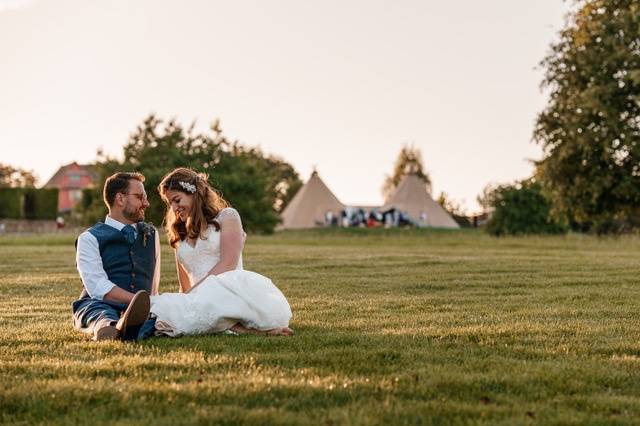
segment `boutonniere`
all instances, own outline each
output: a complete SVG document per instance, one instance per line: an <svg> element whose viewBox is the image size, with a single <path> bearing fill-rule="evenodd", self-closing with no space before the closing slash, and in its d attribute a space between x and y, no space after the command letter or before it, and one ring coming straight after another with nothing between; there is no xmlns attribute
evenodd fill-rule
<svg viewBox="0 0 640 426"><path fill-rule="evenodd" d="M146 247L147 245L148 238L154 234L155 232L155 228L151 223L139 222L137 226L138 230L138 232L141 232L143 237L143 246Z"/></svg>

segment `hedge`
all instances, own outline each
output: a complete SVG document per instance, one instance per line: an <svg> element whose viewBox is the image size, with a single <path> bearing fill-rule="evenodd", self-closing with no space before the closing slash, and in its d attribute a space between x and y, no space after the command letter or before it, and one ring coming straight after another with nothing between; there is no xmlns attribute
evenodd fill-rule
<svg viewBox="0 0 640 426"><path fill-rule="evenodd" d="M41 219L39 220L56 219L58 212L58 189L54 188L50 189L25 188L24 207L24 217L28 219Z"/></svg>
<svg viewBox="0 0 640 426"><path fill-rule="evenodd" d="M0 218L18 219L22 218L23 206L23 200L24 188L0 188Z"/></svg>
<svg viewBox="0 0 640 426"><path fill-rule="evenodd" d="M58 213L58 189L17 188L0 188L0 218L13 219L55 219Z"/></svg>

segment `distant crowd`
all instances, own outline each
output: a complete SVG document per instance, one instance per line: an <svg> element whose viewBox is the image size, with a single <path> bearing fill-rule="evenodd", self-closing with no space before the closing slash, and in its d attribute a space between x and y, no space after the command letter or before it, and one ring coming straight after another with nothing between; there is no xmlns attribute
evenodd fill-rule
<svg viewBox="0 0 640 426"><path fill-rule="evenodd" d="M325 212L324 221L323 226L332 227L364 227L368 228L383 227L387 228L396 227L406 227L419 226L426 223L427 217L425 212L421 213L420 223L413 220L406 212L393 208L385 210L372 209L368 212L361 208L352 208L348 207L336 214L332 211Z"/></svg>

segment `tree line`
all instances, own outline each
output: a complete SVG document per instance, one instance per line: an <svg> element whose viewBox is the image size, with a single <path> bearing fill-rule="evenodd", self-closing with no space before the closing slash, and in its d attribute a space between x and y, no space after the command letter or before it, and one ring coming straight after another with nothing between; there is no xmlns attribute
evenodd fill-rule
<svg viewBox="0 0 640 426"><path fill-rule="evenodd" d="M106 178L117 171L134 170L144 174L150 206L147 210L146 219L157 225L162 224L165 208L156 189L164 175L176 167L188 167L208 175L210 184L241 214L245 229L256 232L271 233L279 221L279 214L302 184L298 174L292 166L281 158L263 153L260 149L246 146L228 139L223 133L218 119L209 127L209 132L201 133L195 131L195 122L186 128L173 119L166 121L150 114L130 136L123 149L123 158L119 160L99 152L96 164L100 182L96 188L85 190L77 211L86 223L102 220L106 214L106 208L102 200L101 189Z"/></svg>

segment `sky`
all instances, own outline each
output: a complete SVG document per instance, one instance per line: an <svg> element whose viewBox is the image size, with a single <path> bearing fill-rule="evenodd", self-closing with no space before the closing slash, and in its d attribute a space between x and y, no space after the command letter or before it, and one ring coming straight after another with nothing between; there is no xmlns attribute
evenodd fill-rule
<svg viewBox="0 0 640 426"><path fill-rule="evenodd" d="M535 119L547 102L547 94L539 88L545 71L538 66L558 36L572 3L560 0L418 1L401 0L333 1L257 0L253 1L181 0L0 0L0 162L34 171L43 185L62 164L94 162L98 149L119 158L130 133L151 113L189 125L193 120L203 132L216 117L227 137L281 157L293 165L306 182L314 167L341 202L354 205L382 204L381 187L403 145L409 144L421 149L425 167L432 179L434 198L442 191L470 212L478 210L476 198L487 184L512 182L532 175L531 160L540 159L543 151L531 140Z"/></svg>

